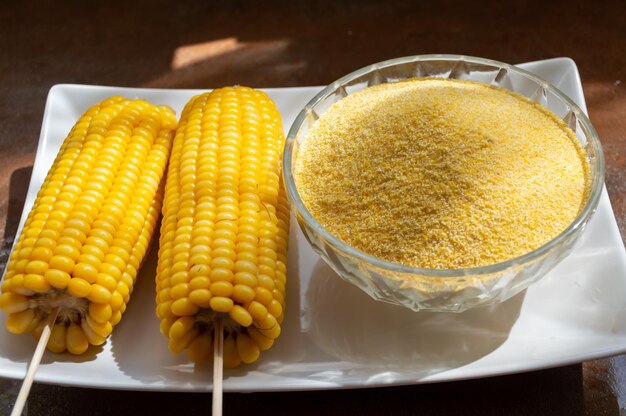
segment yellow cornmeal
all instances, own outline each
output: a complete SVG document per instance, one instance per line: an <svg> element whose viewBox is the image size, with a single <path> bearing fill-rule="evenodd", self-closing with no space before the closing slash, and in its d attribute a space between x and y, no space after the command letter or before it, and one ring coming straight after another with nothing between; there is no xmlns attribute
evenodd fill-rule
<svg viewBox="0 0 626 416"><path fill-rule="evenodd" d="M323 227L349 245L371 255L393 262L425 268L457 268L481 266L505 261L536 249L563 231L574 219L581 209L588 190L589 170L582 146L562 120L542 106L507 90L475 82L438 79L414 79L371 87L342 99L325 112L309 131L294 167L295 184L307 208Z"/></svg>

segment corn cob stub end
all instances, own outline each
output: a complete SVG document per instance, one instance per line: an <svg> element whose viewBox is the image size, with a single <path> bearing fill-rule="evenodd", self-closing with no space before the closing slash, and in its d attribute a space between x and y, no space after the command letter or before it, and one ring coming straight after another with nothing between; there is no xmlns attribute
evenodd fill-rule
<svg viewBox="0 0 626 416"><path fill-rule="evenodd" d="M15 333L32 333L36 338L40 335L49 314L58 308L59 312L47 346L53 352L67 351L80 355L91 345L101 345L121 318L132 291L137 273L148 248L160 210L163 192L163 178L169 156L176 120L175 114L165 107L156 107L142 100L129 100L122 97L112 97L92 107L78 120L65 140L40 189L10 258L1 288L0 307L9 315L6 324L9 331Z"/></svg>
<svg viewBox="0 0 626 416"><path fill-rule="evenodd" d="M192 361L211 360L213 333L216 319L222 320L224 328L224 366L232 367L256 361L261 351L269 348L280 333L280 324L284 316L289 210L281 178L280 164L284 139L281 120L275 105L265 93L246 87L227 87L193 97L184 109L175 136L166 184L157 273L157 315L161 320L161 332L169 338L169 349L176 354L186 349Z"/></svg>

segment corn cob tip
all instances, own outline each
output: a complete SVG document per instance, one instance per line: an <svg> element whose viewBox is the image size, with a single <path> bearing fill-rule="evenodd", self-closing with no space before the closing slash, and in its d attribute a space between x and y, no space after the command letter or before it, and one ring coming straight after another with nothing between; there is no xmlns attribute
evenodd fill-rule
<svg viewBox="0 0 626 416"><path fill-rule="evenodd" d="M41 332L42 324L53 309L60 308L48 345L50 351L81 354L91 345L101 345L121 318L133 287L137 271L144 258L160 211L161 195L159 191L169 155L176 119L174 112L166 107L155 107L146 101L113 96L88 109L73 127L64 142L40 189L10 258L2 286L0 306L8 315L6 326L10 332L19 333L32 332L36 338Z"/></svg>
<svg viewBox="0 0 626 416"><path fill-rule="evenodd" d="M161 320L161 332L169 337L169 349L175 353L187 350L193 361L211 359L208 347L212 343L215 320L222 320L224 328L224 364L227 368L256 361L261 351L269 348L280 333L280 324L283 318L286 277L286 256L289 219L285 193L280 178L280 163L284 138L279 112L266 93L246 87L232 86L194 96L185 106L176 133L167 175L157 272L157 315Z"/></svg>

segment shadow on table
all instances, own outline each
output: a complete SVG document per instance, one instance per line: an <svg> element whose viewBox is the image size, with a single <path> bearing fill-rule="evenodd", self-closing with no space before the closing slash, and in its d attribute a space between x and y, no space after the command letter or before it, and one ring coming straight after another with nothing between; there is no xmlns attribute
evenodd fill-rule
<svg viewBox="0 0 626 416"><path fill-rule="evenodd" d="M414 312L406 308L377 301L371 298L355 286L343 281L324 261L319 260L312 275L307 294L306 319L309 323L306 330L312 343L339 362L332 368L339 370L342 364L348 365L341 377L353 378L362 369L364 374L377 374L371 378L358 383L382 383L395 381L394 373L411 374L411 378L419 378L462 366L477 360L498 348L507 338L519 315L525 292L497 305L475 308L462 313ZM320 381L337 376L336 372L318 374Z"/></svg>
<svg viewBox="0 0 626 416"><path fill-rule="evenodd" d="M4 272L10 251L15 239L25 200L27 195L28 187L33 168L32 165L14 170L11 174L9 182L8 197L6 209L6 219L2 242L0 249L0 275Z"/></svg>

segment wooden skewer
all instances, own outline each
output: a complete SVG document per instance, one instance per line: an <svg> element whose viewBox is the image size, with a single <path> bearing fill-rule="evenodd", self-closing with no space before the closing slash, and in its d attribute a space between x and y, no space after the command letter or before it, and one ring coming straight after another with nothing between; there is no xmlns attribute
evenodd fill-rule
<svg viewBox="0 0 626 416"><path fill-rule="evenodd" d="M224 338L223 329L223 324L221 320L217 318L214 332L213 365L213 380L212 403L212 416L222 416L222 408L223 390L222 386L223 380L223 342Z"/></svg>
<svg viewBox="0 0 626 416"><path fill-rule="evenodd" d="M50 313L50 314L43 330L32 358L28 366L28 369L24 380L22 384L10 416L20 416L24 407L34 380L34 376L38 368L42 358L52 330L59 312L59 306Z"/></svg>

